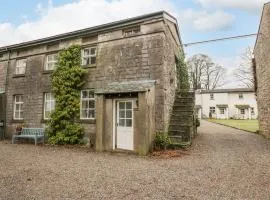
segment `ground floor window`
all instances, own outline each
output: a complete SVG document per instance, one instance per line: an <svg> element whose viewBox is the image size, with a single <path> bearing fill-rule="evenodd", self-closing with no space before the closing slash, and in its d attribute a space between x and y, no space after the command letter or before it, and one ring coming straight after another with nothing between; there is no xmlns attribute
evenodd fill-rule
<svg viewBox="0 0 270 200"><path fill-rule="evenodd" d="M81 101L80 114L80 118L83 119L95 119L95 99L94 92L91 90L82 90L81 93Z"/></svg>
<svg viewBox="0 0 270 200"><path fill-rule="evenodd" d="M17 120L22 120L23 118L23 103L24 105L23 99L23 95L15 95L14 98L14 113L13 118Z"/></svg>
<svg viewBox="0 0 270 200"><path fill-rule="evenodd" d="M55 108L55 99L53 94L51 93L45 93L44 96L44 119L49 119L50 117L50 115Z"/></svg>
<svg viewBox="0 0 270 200"><path fill-rule="evenodd" d="M254 107L251 107L251 114L254 115L255 115Z"/></svg>
<svg viewBox="0 0 270 200"><path fill-rule="evenodd" d="M215 113L215 107L210 107L210 113L213 114Z"/></svg>
<svg viewBox="0 0 270 200"><path fill-rule="evenodd" d="M220 112L220 114L225 114L225 108L219 108Z"/></svg>
<svg viewBox="0 0 270 200"><path fill-rule="evenodd" d="M240 114L244 114L243 115L245 114L245 109L243 108L240 109Z"/></svg>

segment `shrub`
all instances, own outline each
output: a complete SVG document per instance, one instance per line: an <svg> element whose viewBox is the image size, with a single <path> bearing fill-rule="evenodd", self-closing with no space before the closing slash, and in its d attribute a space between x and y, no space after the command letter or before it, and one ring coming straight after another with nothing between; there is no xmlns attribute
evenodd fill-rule
<svg viewBox="0 0 270 200"><path fill-rule="evenodd" d="M80 106L80 91L84 83L83 78L84 73L85 75L85 70L81 68L80 64L81 62L81 49L78 45L74 45L62 51L61 51L58 57L57 66L56 70L52 73L52 88L55 98L56 102L55 111L51 114L46 131L48 138L49 143L54 144L78 144L81 140L84 134L84 129L76 122L79 120Z"/></svg>
<svg viewBox="0 0 270 200"><path fill-rule="evenodd" d="M155 138L154 143L155 143L155 147L158 149L162 149L166 150L167 146L171 144L171 141L167 133L158 133Z"/></svg>

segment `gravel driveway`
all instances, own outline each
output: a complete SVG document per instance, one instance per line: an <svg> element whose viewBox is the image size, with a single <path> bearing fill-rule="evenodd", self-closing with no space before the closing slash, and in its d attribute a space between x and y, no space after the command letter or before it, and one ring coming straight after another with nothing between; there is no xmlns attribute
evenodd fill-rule
<svg viewBox="0 0 270 200"><path fill-rule="evenodd" d="M100 153L92 152L85 148L79 149L73 149L43 146L37 146L25 144L12 145L7 142L0 142L0 199L196 199L200 200L219 199L256 199L265 200L270 199L270 141L260 136L203 121L199 133L187 155L178 158L166 159L161 159L122 154Z"/></svg>

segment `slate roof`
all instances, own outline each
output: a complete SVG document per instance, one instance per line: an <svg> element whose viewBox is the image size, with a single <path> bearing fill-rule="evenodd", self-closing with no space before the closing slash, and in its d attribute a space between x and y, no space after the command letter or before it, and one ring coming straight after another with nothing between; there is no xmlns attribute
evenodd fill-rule
<svg viewBox="0 0 270 200"><path fill-rule="evenodd" d="M138 81L120 82L114 82L109 84L105 87L101 89L99 89L94 93L99 94L112 94L121 93L140 92L144 92L154 86L156 81L154 80L142 80Z"/></svg>
<svg viewBox="0 0 270 200"><path fill-rule="evenodd" d="M222 89L206 90L197 90L196 93L206 94L209 93L232 93L247 92L254 92L256 91L252 88L236 88L232 89Z"/></svg>

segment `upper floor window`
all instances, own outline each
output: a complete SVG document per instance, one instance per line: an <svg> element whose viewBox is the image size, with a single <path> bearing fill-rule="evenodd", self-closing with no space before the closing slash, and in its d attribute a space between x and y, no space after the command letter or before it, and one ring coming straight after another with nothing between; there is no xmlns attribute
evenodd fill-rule
<svg viewBox="0 0 270 200"><path fill-rule="evenodd" d="M91 65L95 65L96 63L96 54L97 48L95 47L90 47L88 48L84 48L82 51L82 65L84 66Z"/></svg>
<svg viewBox="0 0 270 200"><path fill-rule="evenodd" d="M57 67L56 66L58 55L56 54L51 54L46 56L45 66L45 70L53 70Z"/></svg>
<svg viewBox="0 0 270 200"><path fill-rule="evenodd" d="M23 95L15 95L14 98L14 108L13 119L20 120L24 119L23 118L23 103L24 105L23 99Z"/></svg>
<svg viewBox="0 0 270 200"><path fill-rule="evenodd" d="M137 27L133 27L128 29L123 30L123 35L126 36L131 36L136 34L140 32L140 28L138 25Z"/></svg>
<svg viewBox="0 0 270 200"><path fill-rule="evenodd" d="M241 92L239 95L239 99L243 99L243 94Z"/></svg>
<svg viewBox="0 0 270 200"><path fill-rule="evenodd" d="M95 99L94 92L91 90L82 90L81 93L81 107L80 118L83 119L94 119L95 117Z"/></svg>
<svg viewBox="0 0 270 200"><path fill-rule="evenodd" d="M44 96L44 119L49 119L50 117L50 115L55 108L55 99L53 94L51 93L45 93Z"/></svg>
<svg viewBox="0 0 270 200"><path fill-rule="evenodd" d="M210 100L214 100L214 94L210 94Z"/></svg>
<svg viewBox="0 0 270 200"><path fill-rule="evenodd" d="M27 61L27 59L19 59L21 60L17 60L16 63L15 74L19 75L20 74L25 74L26 67Z"/></svg>

